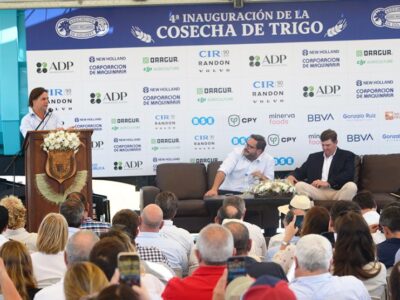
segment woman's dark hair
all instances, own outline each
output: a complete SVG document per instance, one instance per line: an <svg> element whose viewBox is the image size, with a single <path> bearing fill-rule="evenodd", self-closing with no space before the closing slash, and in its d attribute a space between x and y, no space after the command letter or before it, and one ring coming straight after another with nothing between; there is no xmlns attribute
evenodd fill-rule
<svg viewBox="0 0 400 300"><path fill-rule="evenodd" d="M39 98L43 93L47 92L49 91L42 87L36 87L38 88L34 88L30 93L29 98L29 107L33 107L33 101Z"/></svg>
<svg viewBox="0 0 400 300"><path fill-rule="evenodd" d="M314 234L320 234L328 231L330 216L329 212L325 207L319 206L314 206L306 212L304 219L304 220L301 231L301 235Z"/></svg>
<svg viewBox="0 0 400 300"><path fill-rule="evenodd" d="M390 275L389 283L390 293L391 296L390 299L395 300L400 300L400 291L399 287L400 281L400 261L394 265Z"/></svg>
<svg viewBox="0 0 400 300"><path fill-rule="evenodd" d="M376 276L380 271L381 266L376 260L376 248L371 235L367 224L362 215L355 212L349 212L337 218L335 222L335 229L337 233L337 239L335 245L335 249L333 257L334 275L341 276L352 275L360 279L368 279ZM373 272L364 269L364 266L371 262L375 262L373 269L377 270Z"/></svg>
<svg viewBox="0 0 400 300"><path fill-rule="evenodd" d="M97 297L96 300L137 300L139 299L139 295L129 286L125 284L115 284L109 286L101 291Z"/></svg>

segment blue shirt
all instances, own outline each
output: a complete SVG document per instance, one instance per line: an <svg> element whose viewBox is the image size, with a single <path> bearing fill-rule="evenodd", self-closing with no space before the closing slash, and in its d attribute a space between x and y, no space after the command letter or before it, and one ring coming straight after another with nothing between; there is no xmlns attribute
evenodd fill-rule
<svg viewBox="0 0 400 300"><path fill-rule="evenodd" d="M160 233L152 232L140 232L136 238L135 237L135 242L142 246L152 246L160 249L162 253L166 256L170 264L173 269L182 269L185 273L188 268L188 257L185 250L180 244L175 241L164 238Z"/></svg>
<svg viewBox="0 0 400 300"><path fill-rule="evenodd" d="M20 130L24 138L25 138L26 135L28 131L32 131L35 130L42 120L35 114L31 107L29 107L29 112L23 117L21 121ZM50 113L49 114L46 119L37 130L55 130L55 129L63 127L63 122L59 120L56 113L54 111Z"/></svg>
<svg viewBox="0 0 400 300"><path fill-rule="evenodd" d="M353 276L334 276L329 273L326 273L318 275L298 277L291 283L289 287L295 294L298 300L371 300L370 296L362 281Z"/></svg>
<svg viewBox="0 0 400 300"><path fill-rule="evenodd" d="M377 252L378 260L381 262L388 268L392 267L394 265L395 257L397 252L400 248L400 238L391 238L377 245Z"/></svg>

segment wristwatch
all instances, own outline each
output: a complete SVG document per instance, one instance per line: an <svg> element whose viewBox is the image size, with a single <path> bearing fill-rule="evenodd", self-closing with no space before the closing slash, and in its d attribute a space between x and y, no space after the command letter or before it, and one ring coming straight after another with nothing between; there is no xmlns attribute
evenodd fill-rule
<svg viewBox="0 0 400 300"><path fill-rule="evenodd" d="M286 246L287 246L291 243L289 242L287 242L283 240L281 241L281 245Z"/></svg>

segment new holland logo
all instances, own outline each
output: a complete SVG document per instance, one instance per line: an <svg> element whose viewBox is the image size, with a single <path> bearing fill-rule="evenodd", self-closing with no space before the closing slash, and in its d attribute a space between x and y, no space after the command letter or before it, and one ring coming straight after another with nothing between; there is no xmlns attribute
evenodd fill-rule
<svg viewBox="0 0 400 300"><path fill-rule="evenodd" d="M101 17L81 16L76 16L71 18L63 18L58 21L55 26L55 30L60 37L67 38L67 37L77 39L87 39L95 37L101 37L105 35L109 32L110 27L108 22L105 18Z"/></svg>
<svg viewBox="0 0 400 300"><path fill-rule="evenodd" d="M371 20L373 24L377 27L385 27L395 29L400 29L400 5L394 5L386 8L378 8L373 11L371 15Z"/></svg>

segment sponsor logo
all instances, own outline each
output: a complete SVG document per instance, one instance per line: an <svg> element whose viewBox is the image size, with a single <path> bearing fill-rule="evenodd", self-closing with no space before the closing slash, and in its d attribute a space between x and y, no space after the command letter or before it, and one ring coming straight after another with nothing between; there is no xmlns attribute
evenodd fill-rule
<svg viewBox="0 0 400 300"><path fill-rule="evenodd" d="M181 91L180 87L150 87L146 86L142 88L143 95L142 97L144 106L161 105L172 105L181 104Z"/></svg>
<svg viewBox="0 0 400 300"><path fill-rule="evenodd" d="M376 119L376 114L374 113L357 113L349 114L345 113L343 114L342 115L342 119L343 119L347 121L370 121Z"/></svg>
<svg viewBox="0 0 400 300"><path fill-rule="evenodd" d="M127 66L126 62L127 58L124 56L98 56L100 57L93 56L89 56L89 63L88 70L90 76L103 75L116 75L127 74Z"/></svg>
<svg viewBox="0 0 400 300"><path fill-rule="evenodd" d="M70 61L58 61L56 62L37 62L36 65L36 72L39 74L43 74L50 73L54 74L55 73L68 73L73 72L74 62Z"/></svg>
<svg viewBox="0 0 400 300"><path fill-rule="evenodd" d="M341 66L340 50L336 49L325 49L317 50L303 49L302 52L303 57L302 62L302 69L310 69L331 68L337 68Z"/></svg>
<svg viewBox="0 0 400 300"><path fill-rule="evenodd" d="M105 18L101 17L81 16L76 16L71 18L63 18L57 21L55 28L56 32L60 37L67 38L67 37L77 39L89 39L95 37L101 37L106 35L109 31L110 27L108 22Z"/></svg>
<svg viewBox="0 0 400 300"><path fill-rule="evenodd" d="M180 160L180 158L178 157L153 157L153 171L155 172L157 168L157 165L161 163L168 163L179 162Z"/></svg>
<svg viewBox="0 0 400 300"><path fill-rule="evenodd" d="M371 20L374 25L378 27L385 27L393 29L400 29L400 5L394 5L386 8L378 8L373 11L371 15Z"/></svg>
<svg viewBox="0 0 400 300"><path fill-rule="evenodd" d="M329 121L333 121L335 120L332 114L330 113L326 114L308 114L307 117L307 121L310 122L320 122Z"/></svg>
<svg viewBox="0 0 400 300"><path fill-rule="evenodd" d="M176 56L163 56L159 57L143 57L142 59L142 63L144 66L143 71L147 73L152 72L175 71L180 70L178 62L179 64L178 57Z"/></svg>
<svg viewBox="0 0 400 300"><path fill-rule="evenodd" d="M248 139L248 137L244 136L236 136L231 138L231 144L236 146L237 145L246 145L246 143Z"/></svg>
<svg viewBox="0 0 400 300"><path fill-rule="evenodd" d="M95 171L100 171L105 170L105 166L97 163L92 163L92 170Z"/></svg>
<svg viewBox="0 0 400 300"><path fill-rule="evenodd" d="M290 120L295 119L296 117L294 113L281 113L283 114L278 113L274 113L268 115L269 124L274 125L288 125Z"/></svg>
<svg viewBox="0 0 400 300"><path fill-rule="evenodd" d="M193 117L191 121L194 126L197 126L214 125L215 121L215 118L210 116L206 117L202 116L203 117Z"/></svg>
<svg viewBox="0 0 400 300"><path fill-rule="evenodd" d="M104 148L104 141L100 140L92 140L91 142L91 146L92 150L103 150Z"/></svg>
<svg viewBox="0 0 400 300"><path fill-rule="evenodd" d="M261 81L257 80L252 83L252 90L251 94L252 98L252 103L256 104L282 103L284 102L284 81Z"/></svg>
<svg viewBox="0 0 400 300"><path fill-rule="evenodd" d="M213 135L195 135L193 139L193 142L194 150L214 150L215 148L215 136Z"/></svg>
<svg viewBox="0 0 400 300"><path fill-rule="evenodd" d="M72 104L73 100L72 95L72 89L69 88L65 89L55 88L52 88L48 89L49 100L49 104L52 104L53 109L56 111L68 111L72 110Z"/></svg>
<svg viewBox="0 0 400 300"><path fill-rule="evenodd" d="M346 136L347 140L347 142L352 143L364 142L369 141L373 141L374 139L372 135L373 134L367 133L365 134L349 134Z"/></svg>
<svg viewBox="0 0 400 300"><path fill-rule="evenodd" d="M142 138L119 138L115 137L113 140L114 144L113 147L113 151L116 152L139 152L142 150L141 139Z"/></svg>
<svg viewBox="0 0 400 300"><path fill-rule="evenodd" d="M295 142L297 138L298 137L281 137L277 134L270 134L267 138L267 142L269 146L277 146L281 143L288 143Z"/></svg>
<svg viewBox="0 0 400 300"><path fill-rule="evenodd" d="M154 118L154 128L157 130L173 130L176 128L176 124L175 115L163 114L159 114L161 115L155 115Z"/></svg>
<svg viewBox="0 0 400 300"><path fill-rule="evenodd" d="M136 161L114 161L113 163L113 167L115 171L132 170L141 170L143 166L143 161L138 160Z"/></svg>
<svg viewBox="0 0 400 300"><path fill-rule="evenodd" d="M207 158L190 158L190 163L196 163L207 164L209 163L218 161L218 158L216 157L209 157Z"/></svg>
<svg viewBox="0 0 400 300"><path fill-rule="evenodd" d="M106 104L127 103L126 97L128 96L127 92L108 92L101 94L103 93L97 92L93 92L91 93L90 94L90 103L93 104L98 104L102 103Z"/></svg>
<svg viewBox="0 0 400 300"><path fill-rule="evenodd" d="M391 120L400 119L400 112L387 111L386 113L385 111L385 120Z"/></svg>
<svg viewBox="0 0 400 300"><path fill-rule="evenodd" d="M320 138L320 134L315 133L313 134L309 134L308 136L309 144L312 145L320 145L321 143Z"/></svg>
<svg viewBox="0 0 400 300"><path fill-rule="evenodd" d="M74 125L75 129L91 129L95 131L100 131L103 129L103 125L102 118L98 117L90 118L91 117L83 118L75 117L74 120Z"/></svg>
<svg viewBox="0 0 400 300"><path fill-rule="evenodd" d="M307 98L318 97L341 96L340 95L341 86L339 85L326 85L316 86L310 85L312 86L304 86L302 90L303 94L303 97Z"/></svg>
<svg viewBox="0 0 400 300"><path fill-rule="evenodd" d="M140 119L137 117L133 117L129 118L112 118L111 121L112 126L111 128L116 131L118 130L135 129L139 129L140 127Z"/></svg>
<svg viewBox="0 0 400 300"><path fill-rule="evenodd" d="M355 84L357 88L355 89L357 99L366 99L387 98L394 98L394 80L356 80Z"/></svg>
<svg viewBox="0 0 400 300"><path fill-rule="evenodd" d="M255 117L241 117L238 115L231 115L229 116L228 117L228 125L232 127L236 127L240 125L241 124L255 124L257 120L257 118Z"/></svg>
<svg viewBox="0 0 400 300"><path fill-rule="evenodd" d="M384 64L393 63L393 59L391 58L393 54L391 49L372 49L374 50L368 49L370 50L356 50L356 64L360 66L375 64Z"/></svg>
<svg viewBox="0 0 400 300"><path fill-rule="evenodd" d="M210 88L197 88L196 91L198 97L197 100L199 103L212 102L218 102L231 101L234 99L232 94L233 94L232 88L230 87L214 87Z"/></svg>
<svg viewBox="0 0 400 300"><path fill-rule="evenodd" d="M383 134L382 137L383 140L389 142L396 142L400 141L400 134Z"/></svg>
<svg viewBox="0 0 400 300"><path fill-rule="evenodd" d="M198 53L199 57L198 64L198 69L199 73L218 73L231 72L230 67L229 50L219 50L213 49L215 50L200 50Z"/></svg>
<svg viewBox="0 0 400 300"><path fill-rule="evenodd" d="M292 166L294 163L294 158L292 157L274 157L275 165L276 166L287 166L285 165Z"/></svg>
<svg viewBox="0 0 400 300"><path fill-rule="evenodd" d="M271 55L266 55L262 56L258 55L253 55L249 56L249 66L252 67L261 67L280 66L286 66L287 64L286 65L287 56L283 54L275 55L277 54L269 54Z"/></svg>
<svg viewBox="0 0 400 300"><path fill-rule="evenodd" d="M163 150L175 150L180 149L180 139L178 138L152 138L150 142L151 142L152 147L150 148L154 151Z"/></svg>

